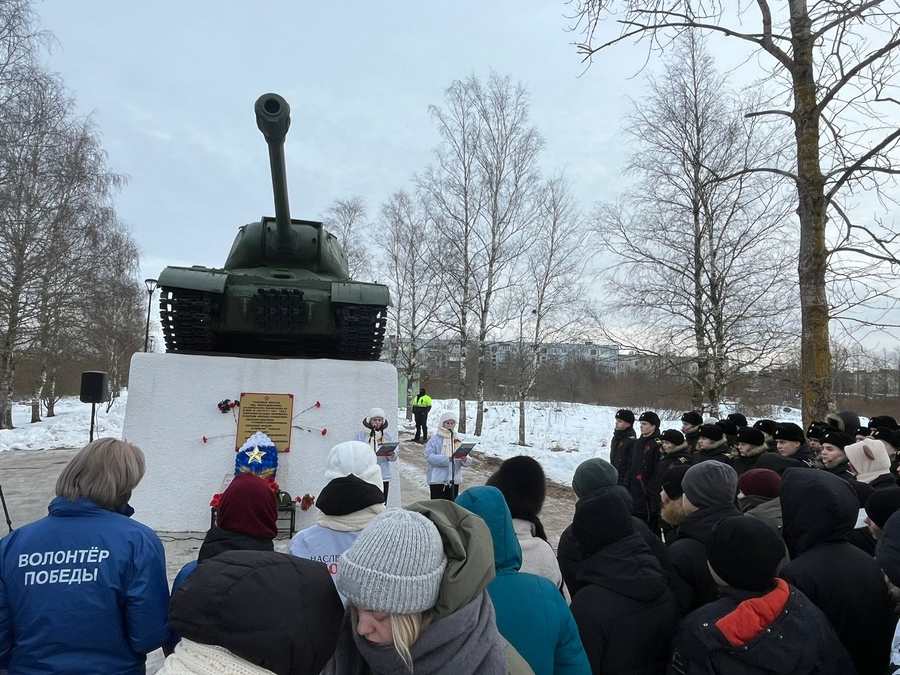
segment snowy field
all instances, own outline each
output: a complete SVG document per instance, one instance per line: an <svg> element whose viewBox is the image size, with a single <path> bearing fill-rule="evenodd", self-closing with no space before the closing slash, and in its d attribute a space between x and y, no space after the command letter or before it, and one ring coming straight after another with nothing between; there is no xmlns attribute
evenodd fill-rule
<svg viewBox="0 0 900 675"><path fill-rule="evenodd" d="M85 445L89 438L91 404L80 403L79 397L64 397L56 404L56 417L45 418L39 423L31 424L31 405L13 405L13 423L16 428L12 430L0 430L0 451L11 450L38 450L62 448L79 448ZM107 404L97 404L97 420L95 428L95 438L107 436L121 438L127 395L123 393L121 397L115 400L108 414L106 410Z"/></svg>
<svg viewBox="0 0 900 675"><path fill-rule="evenodd" d="M478 443L477 451L502 459L522 454L530 455L541 463L550 479L568 485L578 464L591 457L609 458L609 443L614 427L616 407L570 403L530 402L526 403L526 447L518 446L518 403L486 402L484 427L482 437L467 435L466 439ZM79 448L88 442L91 406L80 402L77 397L65 397L56 405L57 416L32 425L30 407L26 405L15 405L13 419L16 429L0 431L0 450L36 450L60 448ZM108 436L121 437L127 396L124 392L107 413L105 404L98 406L98 426L94 437ZM433 430L442 411L449 409L456 410L458 405L455 399L434 400L429 420ZM780 408L776 420L801 423L800 410ZM399 427L414 433L414 423L405 421L405 409L399 409ZM674 419L662 419L662 429L682 428L675 415L668 415ZM473 429L476 409L474 401L467 402L467 416Z"/></svg>
<svg viewBox="0 0 900 675"><path fill-rule="evenodd" d="M485 402L484 424L482 436L464 435L467 441L479 443L476 450L503 459L518 455L528 455L539 461L550 479L568 485L576 468L582 461L594 457L609 459L609 443L614 430L616 407L573 403L527 402L525 407L527 447L518 446L518 403ZM454 399L434 400L429 417L430 432L436 425L443 410L458 410L458 402ZM793 408L779 410L777 421L802 423L801 410ZM661 429L681 429L680 416L669 415L672 419L661 419ZM476 402L468 401L466 410L469 429L474 429ZM399 427L415 432L415 424L405 420L405 408L399 411ZM748 418L750 425L757 418ZM635 409L636 417L641 413Z"/></svg>

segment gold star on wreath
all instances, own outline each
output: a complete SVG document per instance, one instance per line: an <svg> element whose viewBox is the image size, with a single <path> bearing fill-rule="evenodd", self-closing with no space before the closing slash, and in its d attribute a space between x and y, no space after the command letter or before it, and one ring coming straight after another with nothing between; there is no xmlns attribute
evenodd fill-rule
<svg viewBox="0 0 900 675"><path fill-rule="evenodd" d="M258 447L254 447L252 451L248 450L244 452L248 455L248 464L255 463L262 463L262 459L265 455L265 452L260 451Z"/></svg>

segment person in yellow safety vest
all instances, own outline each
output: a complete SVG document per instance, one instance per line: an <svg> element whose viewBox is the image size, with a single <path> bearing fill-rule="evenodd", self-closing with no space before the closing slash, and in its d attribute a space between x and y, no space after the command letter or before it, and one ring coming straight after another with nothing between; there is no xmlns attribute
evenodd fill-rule
<svg viewBox="0 0 900 675"><path fill-rule="evenodd" d="M425 388L420 388L418 396L413 399L413 412L416 425L416 429L414 441L424 443L428 440L427 419L430 410L432 406L432 399L427 395Z"/></svg>

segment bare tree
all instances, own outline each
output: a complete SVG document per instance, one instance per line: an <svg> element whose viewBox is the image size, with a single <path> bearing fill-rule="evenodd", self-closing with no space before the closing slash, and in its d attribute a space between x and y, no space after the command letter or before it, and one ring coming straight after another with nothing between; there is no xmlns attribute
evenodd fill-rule
<svg viewBox="0 0 900 675"><path fill-rule="evenodd" d="M787 232L788 219L777 176L746 173L724 183L717 178L768 158L771 138L756 120L743 120L743 103L727 86L697 34L685 34L668 60L662 79L648 78L648 97L635 105L625 125L626 131L641 147L629 158L628 171L637 181L621 203L599 205L595 229L611 259L603 324L618 343L666 357L672 367L685 372L693 384L693 405L699 410L705 403L715 415L725 390L745 369L766 367L783 356L793 334L796 297L783 270L796 255Z"/></svg>
<svg viewBox="0 0 900 675"><path fill-rule="evenodd" d="M718 0L572 0L578 25L585 33L579 48L587 59L624 40L646 40L653 50L668 47L672 37L692 29L724 35L771 59L772 85L778 88L771 103L748 114L770 116L793 123L794 139L789 156L796 169L773 165L750 165L733 174L720 176L724 180L752 171L766 171L787 177L795 184L799 222L798 278L801 307L801 374L804 419L822 419L832 403L827 280L829 257L865 256L873 263L897 263L898 233L887 223L850 212L853 198L864 190L890 201L883 188L895 184L897 146L900 130L889 120L900 100L896 92L896 62L900 40L900 11L895 4L872 0L823 1L790 0L773 8L768 0L736 5ZM609 40L596 40L597 27L610 15L623 27L620 35ZM828 218L832 218L833 241L828 242ZM746 28L751 20L759 27L755 30Z"/></svg>
<svg viewBox="0 0 900 675"><path fill-rule="evenodd" d="M484 201L484 190L476 154L480 136L481 121L477 114L472 90L467 82L456 80L445 91L445 108L430 105L429 109L442 140L434 151L435 162L414 180L424 196L429 216L434 223L436 235L432 241L431 267L439 285L440 322L455 334L459 348L456 392L459 404L459 430L465 432L467 428L465 401L466 391L468 347L470 338L470 323L475 296L474 277L481 262L475 258L478 245L476 229Z"/></svg>
<svg viewBox="0 0 900 675"><path fill-rule="evenodd" d="M356 279L367 279L372 278L370 273L372 269L371 259L366 241L367 233L367 214L364 200L360 196L335 200L325 213L323 220L326 229L335 236L346 254L351 278Z"/></svg>
<svg viewBox="0 0 900 675"><path fill-rule="evenodd" d="M504 317L493 310L495 297L515 284L515 263L527 250L533 239L528 231L534 222L539 201L540 176L537 161L545 142L536 127L530 125L528 92L521 82L514 85L509 76L502 77L492 72L484 85L474 77L469 80L476 112L481 122L476 157L483 186L483 207L476 232L480 262L476 267L477 296L474 310L478 325L478 351L476 393L476 417L475 434L480 436L483 426L486 343L490 331L505 324Z"/></svg>
<svg viewBox="0 0 900 675"><path fill-rule="evenodd" d="M434 234L433 225L419 196L411 196L403 190L394 193L382 207L380 233L377 243L384 261L385 281L390 286L393 305L388 310L389 321L393 324L395 336L393 362L405 375L407 384L406 399L407 420L412 418L413 383L418 376L423 365L421 355L437 335L438 292L438 280L429 268L429 241Z"/></svg>
<svg viewBox="0 0 900 675"><path fill-rule="evenodd" d="M567 338L585 317L584 296L588 251L584 244L589 230L574 201L569 183L561 173L545 181L539 201L539 208L531 235L534 241L521 263L522 272L516 288L509 295L517 312L517 348L513 359L516 369L516 389L519 405L519 445L526 445L525 402L537 380L541 366L541 352L548 344Z"/></svg>

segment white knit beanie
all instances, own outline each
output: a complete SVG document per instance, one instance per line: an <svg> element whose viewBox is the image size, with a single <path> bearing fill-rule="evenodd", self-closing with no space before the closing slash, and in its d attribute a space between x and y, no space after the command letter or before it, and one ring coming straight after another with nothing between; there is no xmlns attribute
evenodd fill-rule
<svg viewBox="0 0 900 675"><path fill-rule="evenodd" d="M348 441L337 445L332 448L327 459L327 467L324 474L327 481L347 476L351 474L379 488L384 489L381 470L377 463L377 457L370 445L357 441Z"/></svg>
<svg viewBox="0 0 900 675"><path fill-rule="evenodd" d="M439 427L442 427L444 422L448 420L452 420L458 423L458 415L455 411L447 410L442 413L439 418Z"/></svg>
<svg viewBox="0 0 900 675"><path fill-rule="evenodd" d="M412 614L426 611L436 604L447 561L440 533L435 525L423 515L403 509L390 509L377 516L366 526L353 544L341 557L337 583L338 591L351 602L364 609L392 614Z"/></svg>
<svg viewBox="0 0 900 675"><path fill-rule="evenodd" d="M381 408L376 407L370 410L367 418L367 422L370 422L372 418L378 417L386 420L385 411Z"/></svg>

